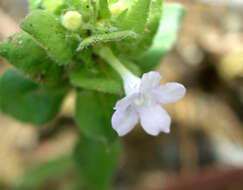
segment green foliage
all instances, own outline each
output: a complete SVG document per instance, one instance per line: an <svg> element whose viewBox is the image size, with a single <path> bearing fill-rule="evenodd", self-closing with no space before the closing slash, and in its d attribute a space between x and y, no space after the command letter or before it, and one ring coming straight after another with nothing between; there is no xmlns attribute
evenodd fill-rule
<svg viewBox="0 0 243 190"><path fill-rule="evenodd" d="M66 176L75 174L75 163L72 156L68 155L69 156L64 156L57 158L56 159L44 162L27 170L24 175L20 177L17 181L17 183L15 186L14 190L30 190L43 189L44 186L49 182L60 179L61 178Z"/></svg>
<svg viewBox="0 0 243 190"><path fill-rule="evenodd" d="M118 161L120 149L120 143L116 142L108 148L102 143L93 139L89 138L85 136L81 136L79 144L76 147L74 154L77 165L81 175L81 178L88 187L93 190L106 190L110 189L112 177Z"/></svg>
<svg viewBox="0 0 243 190"><path fill-rule="evenodd" d="M131 18L131 22L126 22L130 20L129 19L125 17L128 17L129 13L134 12L134 14L138 17L140 16L143 21L140 21L144 24L138 26L140 29L140 33L138 30L139 36L134 40L128 40L123 43L119 46L118 44L118 47L119 51L128 56L133 57L140 55L150 48L153 42L154 37L156 33L160 23L162 12L162 6L163 0L156 0L154 1L149 0L145 1L147 6L145 6L141 0L140 2L141 4L133 2L133 6L131 7L130 11L125 10L119 17L120 22L125 24L124 25L132 29L134 29L134 24L130 23L133 22L137 22L136 19L140 19L132 15ZM140 11L140 14L136 13Z"/></svg>
<svg viewBox="0 0 243 190"><path fill-rule="evenodd" d="M87 69L86 67L82 66L78 68L74 68L71 75L71 81L73 85L79 87L92 90L96 90L101 92L105 92L118 94L122 94L122 83L119 79L119 76L117 80L117 75L112 69L106 70L105 67L102 71L102 65L100 64L96 64L97 68ZM112 71L110 74L109 70L111 70ZM108 66L103 66L106 67Z"/></svg>
<svg viewBox="0 0 243 190"><path fill-rule="evenodd" d="M109 9L108 1L106 0L97 0L99 7L98 10L99 8L99 17L102 19L107 19L111 18L111 13Z"/></svg>
<svg viewBox="0 0 243 190"><path fill-rule="evenodd" d="M80 55L81 61L85 63L86 64L80 64L72 68L70 79L72 84L77 87L92 90L96 90L100 92L105 92L115 94L119 94L121 95L123 91L121 78L111 67L111 66L101 60L97 60L97 62L93 62L93 58L91 53L87 48L86 51L82 51ZM134 64L126 60L127 59L120 58L125 66L135 74L140 76L141 72L140 69Z"/></svg>
<svg viewBox="0 0 243 190"><path fill-rule="evenodd" d="M136 47L140 47L139 48L135 53L140 54L140 53L145 51L150 48L153 42L154 37L158 30L162 14L162 8L163 0L154 0L156 1L152 1L150 8L149 15L145 30L141 39L136 43Z"/></svg>
<svg viewBox="0 0 243 190"><path fill-rule="evenodd" d="M112 129L111 124L111 117L113 113L113 108L116 102L119 98L119 96L92 91L80 91L77 96L76 101L76 121L78 125L80 132L84 133L88 136L99 140L106 144L114 142L116 140L117 136L116 132Z"/></svg>
<svg viewBox="0 0 243 190"><path fill-rule="evenodd" d="M146 72L153 69L158 65L165 54L169 52L175 43L177 35L178 32L182 21L184 17L185 10L184 9L181 5L177 4L164 4L163 15L160 25L160 26L156 35L154 38L152 46L151 46L147 52L146 52L138 59L143 72Z"/></svg>
<svg viewBox="0 0 243 190"><path fill-rule="evenodd" d="M58 112L63 99L67 89L55 89L51 88L51 89L44 88L29 79L24 77L18 72L13 70L9 70L2 75L0 79L0 110L5 113L19 120L24 122L31 123L39 125L43 124L47 122L51 119L56 116L57 112Z"/></svg>
<svg viewBox="0 0 243 190"><path fill-rule="evenodd" d="M24 33L17 33L10 37L4 42L0 44L0 55L4 57L14 66L21 71L35 80L41 83L48 84L55 84L62 81L65 78L64 69L63 67L60 67L51 60L44 49L30 36Z"/></svg>
<svg viewBox="0 0 243 190"><path fill-rule="evenodd" d="M111 120L113 109L123 90L121 76L113 70L116 66L126 71L120 64L121 63L136 75L141 76L141 67L143 72L149 71L157 66L163 57L173 46L184 15L184 9L178 4L167 4L162 6L164 0L120 0L122 7L118 7L118 14L110 12L110 6L119 0L29 0L32 12L22 21L21 28L27 33L17 33L0 44L0 55L8 60L18 71L12 70L5 72L0 79L0 110L18 120L39 125L43 124L55 117L59 110L63 99L70 88L76 89L77 93L75 118L78 126L79 141L73 154L76 164L74 164L71 157L58 159L29 170L19 182L16 189L20 190L24 189L29 190L41 188L45 181L61 177L70 173L80 173L78 180L62 188L62 190L80 190L80 180L91 190L107 190L110 186L113 173L118 159L120 146L116 132L112 129ZM66 29L63 25L63 16L69 11L75 11L82 16L82 24L73 31ZM67 26L71 21L67 19Z"/></svg>
<svg viewBox="0 0 243 190"><path fill-rule="evenodd" d="M97 34L89 37L82 41L79 46L78 51L82 50L87 47L91 45L94 45L100 43L104 43L114 41L119 41L123 39L130 38L136 38L137 34L131 31L120 31L118 32L114 32L107 34Z"/></svg>
<svg viewBox="0 0 243 190"><path fill-rule="evenodd" d="M132 30L137 33L140 34L142 34L145 30L145 28L149 14L149 12L151 0L138 0L133 2L132 6L128 11L126 17L121 24L121 26L125 29Z"/></svg>
<svg viewBox="0 0 243 190"><path fill-rule="evenodd" d="M29 33L31 35L44 47L46 51L48 51L49 55L53 60L57 61L60 65L64 65L71 61L74 52L73 51L72 47L67 43L66 38L66 31L58 18L49 12L42 10L36 10L26 17L21 24L21 28L25 31Z"/></svg>

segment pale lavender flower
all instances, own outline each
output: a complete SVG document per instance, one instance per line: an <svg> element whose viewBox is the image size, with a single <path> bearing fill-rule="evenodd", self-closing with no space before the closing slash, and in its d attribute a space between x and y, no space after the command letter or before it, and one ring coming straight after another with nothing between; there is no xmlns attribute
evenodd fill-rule
<svg viewBox="0 0 243 190"><path fill-rule="evenodd" d="M170 129L171 119L167 112L164 110L160 104L167 104L175 102L179 100L184 97L186 91L185 87L181 84L173 82L167 83L161 87L160 84L162 78L158 72L152 72L143 74L142 79L141 79L131 74L129 74L123 78L125 91L127 96L122 99L118 101L114 109L116 110L112 117L112 125L113 129L117 132L119 136L123 136L130 132L136 125L140 121L142 127L147 133L151 135L156 136L161 132L169 133Z"/></svg>

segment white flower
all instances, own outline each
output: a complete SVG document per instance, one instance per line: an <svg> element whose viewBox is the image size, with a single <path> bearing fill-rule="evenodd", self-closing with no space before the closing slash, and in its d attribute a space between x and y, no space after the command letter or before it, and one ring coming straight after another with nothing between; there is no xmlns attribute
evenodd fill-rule
<svg viewBox="0 0 243 190"><path fill-rule="evenodd" d="M184 86L178 83L171 82L164 85L160 87L161 78L160 73L152 71L143 75L142 79L139 78L131 74L127 74L127 76L123 77L125 91L127 96L122 99L118 101L114 109L116 110L112 117L112 125L113 129L117 132L119 136L123 136L130 132L136 125L140 121L142 127L147 133L151 135L156 136L161 132L169 133L170 129L171 119L167 112L162 108L160 104L167 104L175 102L179 100L184 97L186 90Z"/></svg>

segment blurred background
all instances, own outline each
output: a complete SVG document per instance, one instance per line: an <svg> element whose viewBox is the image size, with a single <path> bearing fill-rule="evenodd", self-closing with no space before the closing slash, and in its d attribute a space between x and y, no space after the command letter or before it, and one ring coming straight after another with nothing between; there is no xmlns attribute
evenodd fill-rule
<svg viewBox="0 0 243 190"><path fill-rule="evenodd" d="M165 2L180 2L187 8L187 14L175 46L162 62L158 70L166 81L177 81L185 85L188 91L186 97L177 103L165 107L173 118L172 131L169 135L162 134L158 137L152 137L147 135L138 127L123 139L124 148L118 170L114 178L114 190L206 190L243 190L243 0L179 0L175 1L165 0ZM70 94L67 98L59 115L54 121L40 128L20 123L0 113L0 190L10 190L19 183L25 184L20 190L47 190L52 189L62 190L71 189L73 177L72 169L73 165L68 160L76 140L75 129L75 123L73 119L74 111L73 107L74 95ZM18 24L28 11L28 3L24 0L0 0L0 41L19 30ZM0 58L0 73L11 67L6 61Z"/></svg>

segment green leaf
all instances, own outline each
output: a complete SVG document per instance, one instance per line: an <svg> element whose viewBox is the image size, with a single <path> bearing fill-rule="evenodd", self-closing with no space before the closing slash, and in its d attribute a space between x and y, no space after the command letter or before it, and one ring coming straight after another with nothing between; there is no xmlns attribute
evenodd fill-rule
<svg viewBox="0 0 243 190"><path fill-rule="evenodd" d="M95 190L106 190L110 189L111 184L114 172L116 168L118 162L120 150L120 143L118 142L114 143L109 149L103 144L93 139L83 136L81 136L79 144L76 147L74 154L76 160L77 166L81 174L81 178L90 189Z"/></svg>
<svg viewBox="0 0 243 190"><path fill-rule="evenodd" d="M159 29L153 41L153 45L152 46L145 54L141 56L138 60L143 71L144 72L148 72L148 71L153 69L159 64L161 60L167 52L171 50L176 41L177 35L184 17L185 10L184 9L181 5L177 4L164 4L163 14Z"/></svg>
<svg viewBox="0 0 243 190"><path fill-rule="evenodd" d="M140 34L142 34L145 30L145 28L149 14L150 4L151 4L151 0L136 0L138 1L134 1L130 9L128 10L126 18L125 18L121 24L121 26L125 29L132 30L137 33Z"/></svg>
<svg viewBox="0 0 243 190"><path fill-rule="evenodd" d="M98 0L99 6L99 15L101 19L109 19L111 17L111 13L109 9L108 1L106 0Z"/></svg>
<svg viewBox="0 0 243 190"><path fill-rule="evenodd" d="M21 74L14 70L9 70L2 75L0 79L0 110L4 113L9 115L16 119L27 123L31 123L39 125L44 124L50 120L55 117L61 105L63 99L66 93L66 88L65 90L63 86L61 90L53 88L51 89L46 89L42 87L36 83L27 78L23 77Z"/></svg>
<svg viewBox="0 0 243 190"><path fill-rule="evenodd" d="M14 190L32 190L41 188L41 186L43 190L43 186L46 185L52 181L56 180L60 180L61 177L67 176L75 172L75 163L72 156L68 155L69 156L64 156L48 161L41 163L40 164L29 169L24 173L24 175L19 178L15 187Z"/></svg>
<svg viewBox="0 0 243 190"><path fill-rule="evenodd" d="M147 18L145 27L144 32L139 35L139 36L140 37L135 40L128 40L124 41L119 44L117 44L117 48L120 50L118 51L124 55L126 55L132 57L136 56L137 57L144 53L147 50L151 47L154 38L159 26L162 14L162 8L163 0L153 0L155 1L151 1L151 5L150 5L148 18ZM122 15L126 13L122 13L119 17L118 19L122 22L123 19L125 23L126 22L124 19L124 15Z"/></svg>
<svg viewBox="0 0 243 190"><path fill-rule="evenodd" d="M79 46L78 51L82 50L87 47L98 43L105 43L113 41L119 41L128 38L136 38L137 34L131 31L120 31L118 32L113 32L106 34L97 34L89 37L85 39L81 42Z"/></svg>
<svg viewBox="0 0 243 190"><path fill-rule="evenodd" d="M111 122L111 118L114 111L113 110L113 106L114 108L116 102L119 98L118 96L92 91L82 91L78 93L76 101L76 120L79 127L79 130L87 135L98 140L100 140L104 143L109 144L113 142L117 139L117 135L115 131L112 129Z"/></svg>
<svg viewBox="0 0 243 190"><path fill-rule="evenodd" d="M72 71L71 78L71 83L75 86L87 89L100 91L101 92L105 92L117 94L121 94L122 92L122 87L121 82L120 80L116 80L109 72L105 71L101 72L89 69L83 66L83 67L76 68Z"/></svg>
<svg viewBox="0 0 243 190"><path fill-rule="evenodd" d="M141 54L141 52L144 52L150 48L153 42L153 40L158 30L160 23L160 22L162 15L162 8L163 0L155 0L151 3L149 16L145 31L141 39L137 42L135 47L133 49L137 50L133 52L137 54Z"/></svg>
<svg viewBox="0 0 243 190"><path fill-rule="evenodd" d="M73 67L71 74L71 82L74 86L83 88L91 90L95 90L101 92L105 92L115 94L122 94L123 90L123 85L122 80L118 73L109 65L100 60L95 60L90 53L87 48L85 51L81 51L80 54L81 61L85 63L85 64L80 65ZM141 72L137 65L134 64L130 62L123 58L120 58L123 64L136 75L140 75L142 73Z"/></svg>
<svg viewBox="0 0 243 190"><path fill-rule="evenodd" d="M32 35L45 49L51 57L61 65L67 64L72 58L74 51L70 45L68 43L66 39L66 35L67 31L65 29L62 25L58 17L47 11L41 10L36 10L26 17L21 24L21 28L25 31Z"/></svg>
<svg viewBox="0 0 243 190"><path fill-rule="evenodd" d="M55 84L63 80L64 74L64 68L59 66L52 61L48 56L43 48L34 41L32 37L27 34L23 33L18 33L6 39L7 40L0 44L0 55L7 59L11 64L17 68L22 72L28 75L33 79L39 82L43 82L45 84Z"/></svg>
<svg viewBox="0 0 243 190"><path fill-rule="evenodd" d="M83 88L91 90L96 90L102 92L106 92L110 93L121 94L122 92L122 82L119 77L111 68L108 64L105 64L99 61L100 62L95 61L91 51L90 49L85 49L78 54L78 59L81 59L77 62L83 62L84 64L77 65L72 68L71 75L71 82L74 86Z"/></svg>

